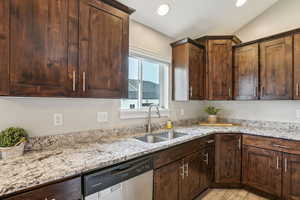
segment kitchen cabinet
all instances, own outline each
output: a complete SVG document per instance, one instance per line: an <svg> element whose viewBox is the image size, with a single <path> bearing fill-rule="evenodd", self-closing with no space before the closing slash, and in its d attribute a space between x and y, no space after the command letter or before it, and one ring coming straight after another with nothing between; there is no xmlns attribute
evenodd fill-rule
<svg viewBox="0 0 300 200"><path fill-rule="evenodd" d="M81 97L104 98L119 98L127 96L128 56L129 46L128 33L129 27L128 23L129 17L133 10L115 1L109 1L87 0L43 0L12 0L0 2L0 56L4 58L0 62L0 95L21 96L56 97Z"/></svg>
<svg viewBox="0 0 300 200"><path fill-rule="evenodd" d="M129 38L128 34L129 26L129 19L128 14L110 6L100 1L94 0L80 0L80 12L79 17L80 21L79 32L79 87L79 96L86 97L119 98L126 97L127 93L128 77L128 64Z"/></svg>
<svg viewBox="0 0 300 200"><path fill-rule="evenodd" d="M282 188L283 194L283 199L286 200L300 200L300 189L299 191L300 185L300 155L295 155L284 153L283 156L283 190Z"/></svg>
<svg viewBox="0 0 300 200"><path fill-rule="evenodd" d="M0 2L0 59L0 95L8 95L9 93L9 50L8 52L9 46L9 17L10 19L9 12L9 1L5 0L1 1Z"/></svg>
<svg viewBox="0 0 300 200"><path fill-rule="evenodd" d="M282 178L281 174L282 168L282 153L270 150L263 149L247 146L243 146L243 184L276 196L281 197Z"/></svg>
<svg viewBox="0 0 300 200"><path fill-rule="evenodd" d="M22 194L10 198L4 199L7 200L54 200L52 199L59 200L67 200L65 199L72 200L81 200L81 177L73 179L64 182L51 185Z"/></svg>
<svg viewBox="0 0 300 200"><path fill-rule="evenodd" d="M213 164L214 142L213 137L209 136L209 137L187 143L161 152L154 156L154 200L167 200L171 199L178 200L191 200L193 199L204 190L208 188L211 181Z"/></svg>
<svg viewBox="0 0 300 200"><path fill-rule="evenodd" d="M241 144L241 135L239 134L216 134L215 137L215 183L218 184L240 184L241 182Z"/></svg>
<svg viewBox="0 0 300 200"><path fill-rule="evenodd" d="M280 38L267 41L260 43L260 63L261 69L260 78L261 84L260 99L267 100L286 100L294 98L293 97L293 43L292 44L293 39L292 36L286 36Z"/></svg>
<svg viewBox="0 0 300 200"><path fill-rule="evenodd" d="M42 1L38 0L30 0L26 1L20 0L10 0L10 7L10 65L9 70L10 76L10 95L17 96L67 96L70 90L68 82L72 80L72 67L68 66L68 40L69 36L74 30L68 30L69 17L74 10L70 9L76 4L76 0L59 0L55 1L49 0Z"/></svg>
<svg viewBox="0 0 300 200"><path fill-rule="evenodd" d="M234 48L234 100L255 100L259 99L258 89L259 87L259 47L258 42L254 44L248 45Z"/></svg>
<svg viewBox="0 0 300 200"><path fill-rule="evenodd" d="M233 96L232 94L233 92L233 65L232 61L233 59L232 50L232 46L241 42L237 37L233 36L205 36L200 38L196 39L197 42L205 46L206 54L206 68L205 83L206 99L211 100L231 100Z"/></svg>
<svg viewBox="0 0 300 200"><path fill-rule="evenodd" d="M300 33L298 33L294 35L294 99L296 100L300 100L300 81Z"/></svg>
<svg viewBox="0 0 300 200"><path fill-rule="evenodd" d="M195 100L199 100L204 99L205 89L204 83L205 77L205 51L203 46L198 44L190 39L185 39L171 44L172 48L172 54L173 56L172 61L173 69L172 67L173 75L173 99L178 101Z"/></svg>
<svg viewBox="0 0 300 200"><path fill-rule="evenodd" d="M200 187L199 191L201 191L201 192L209 188L213 182L214 180L214 166L215 160L214 162L215 156L214 145L211 145L207 147L200 153L202 153L202 157L200 165Z"/></svg>

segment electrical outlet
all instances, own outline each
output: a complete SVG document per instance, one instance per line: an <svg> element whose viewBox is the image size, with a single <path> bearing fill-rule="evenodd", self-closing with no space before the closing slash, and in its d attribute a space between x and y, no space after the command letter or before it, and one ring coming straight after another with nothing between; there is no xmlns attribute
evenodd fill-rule
<svg viewBox="0 0 300 200"><path fill-rule="evenodd" d="M300 110L298 110L300 109L296 110L296 118L299 119L300 119Z"/></svg>
<svg viewBox="0 0 300 200"><path fill-rule="evenodd" d="M185 113L184 109L182 107L180 110L180 114L182 117Z"/></svg>
<svg viewBox="0 0 300 200"><path fill-rule="evenodd" d="M62 126L63 124L63 114L59 113L55 113L57 114L54 114L54 126Z"/></svg>
<svg viewBox="0 0 300 200"><path fill-rule="evenodd" d="M99 123L103 122L107 122L108 120L108 113L106 112L97 112L97 122L101 122Z"/></svg>

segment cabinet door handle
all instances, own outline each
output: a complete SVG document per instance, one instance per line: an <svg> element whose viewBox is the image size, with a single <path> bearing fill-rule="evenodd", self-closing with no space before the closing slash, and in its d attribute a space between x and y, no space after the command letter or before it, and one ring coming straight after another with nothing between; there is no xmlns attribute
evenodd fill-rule
<svg viewBox="0 0 300 200"><path fill-rule="evenodd" d="M279 157L277 157L277 169L279 169Z"/></svg>
<svg viewBox="0 0 300 200"><path fill-rule="evenodd" d="M240 151L241 149L241 138L239 138L238 143L238 147Z"/></svg>
<svg viewBox="0 0 300 200"><path fill-rule="evenodd" d="M192 97L193 93L193 87L191 85L190 90L190 97Z"/></svg>
<svg viewBox="0 0 300 200"><path fill-rule="evenodd" d="M208 144L214 143L214 140L208 140L207 143Z"/></svg>
<svg viewBox="0 0 300 200"><path fill-rule="evenodd" d="M180 174L183 180L185 176L185 165L184 164L180 167L181 173Z"/></svg>
<svg viewBox="0 0 300 200"><path fill-rule="evenodd" d="M209 154L207 153L206 152L204 161L208 166L209 164Z"/></svg>
<svg viewBox="0 0 300 200"><path fill-rule="evenodd" d="M287 158L285 158L285 174L287 171L288 165Z"/></svg>
<svg viewBox="0 0 300 200"><path fill-rule="evenodd" d="M76 71L73 71L73 91L77 90L76 89Z"/></svg>
<svg viewBox="0 0 300 200"><path fill-rule="evenodd" d="M296 88L296 96L299 96L299 83L297 83Z"/></svg>
<svg viewBox="0 0 300 200"><path fill-rule="evenodd" d="M83 92L85 92L86 88L86 74L87 73L83 72Z"/></svg>
<svg viewBox="0 0 300 200"><path fill-rule="evenodd" d="M261 89L261 96L264 96L264 86L262 86Z"/></svg>
<svg viewBox="0 0 300 200"><path fill-rule="evenodd" d="M185 168L185 173L188 178L189 174L189 163L186 163L185 166L186 170Z"/></svg>
<svg viewBox="0 0 300 200"><path fill-rule="evenodd" d="M228 92L230 98L231 96L231 88L229 86Z"/></svg>

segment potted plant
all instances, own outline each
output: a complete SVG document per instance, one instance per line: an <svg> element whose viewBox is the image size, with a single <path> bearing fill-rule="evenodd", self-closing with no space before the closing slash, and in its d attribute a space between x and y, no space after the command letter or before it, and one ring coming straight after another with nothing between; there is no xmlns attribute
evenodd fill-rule
<svg viewBox="0 0 300 200"><path fill-rule="evenodd" d="M217 121L217 114L222 110L213 106L210 105L206 107L205 110L205 111L208 115L208 122L211 123L216 123Z"/></svg>
<svg viewBox="0 0 300 200"><path fill-rule="evenodd" d="M12 128L8 128L3 131L0 132L0 154L3 160L4 159L8 159L17 157L23 155L24 151L25 144L27 140L28 135L26 131L24 129L20 128L10 127Z"/></svg>

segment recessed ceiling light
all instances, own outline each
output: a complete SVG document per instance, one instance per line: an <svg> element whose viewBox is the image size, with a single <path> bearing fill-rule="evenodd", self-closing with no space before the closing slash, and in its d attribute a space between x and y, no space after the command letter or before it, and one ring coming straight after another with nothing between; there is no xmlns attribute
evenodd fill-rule
<svg viewBox="0 0 300 200"><path fill-rule="evenodd" d="M157 14L161 16L164 16L168 14L170 10L170 6L167 4L163 4L159 6L157 10Z"/></svg>
<svg viewBox="0 0 300 200"><path fill-rule="evenodd" d="M240 7L244 5L247 1L248 0L237 0L236 5L236 7Z"/></svg>

